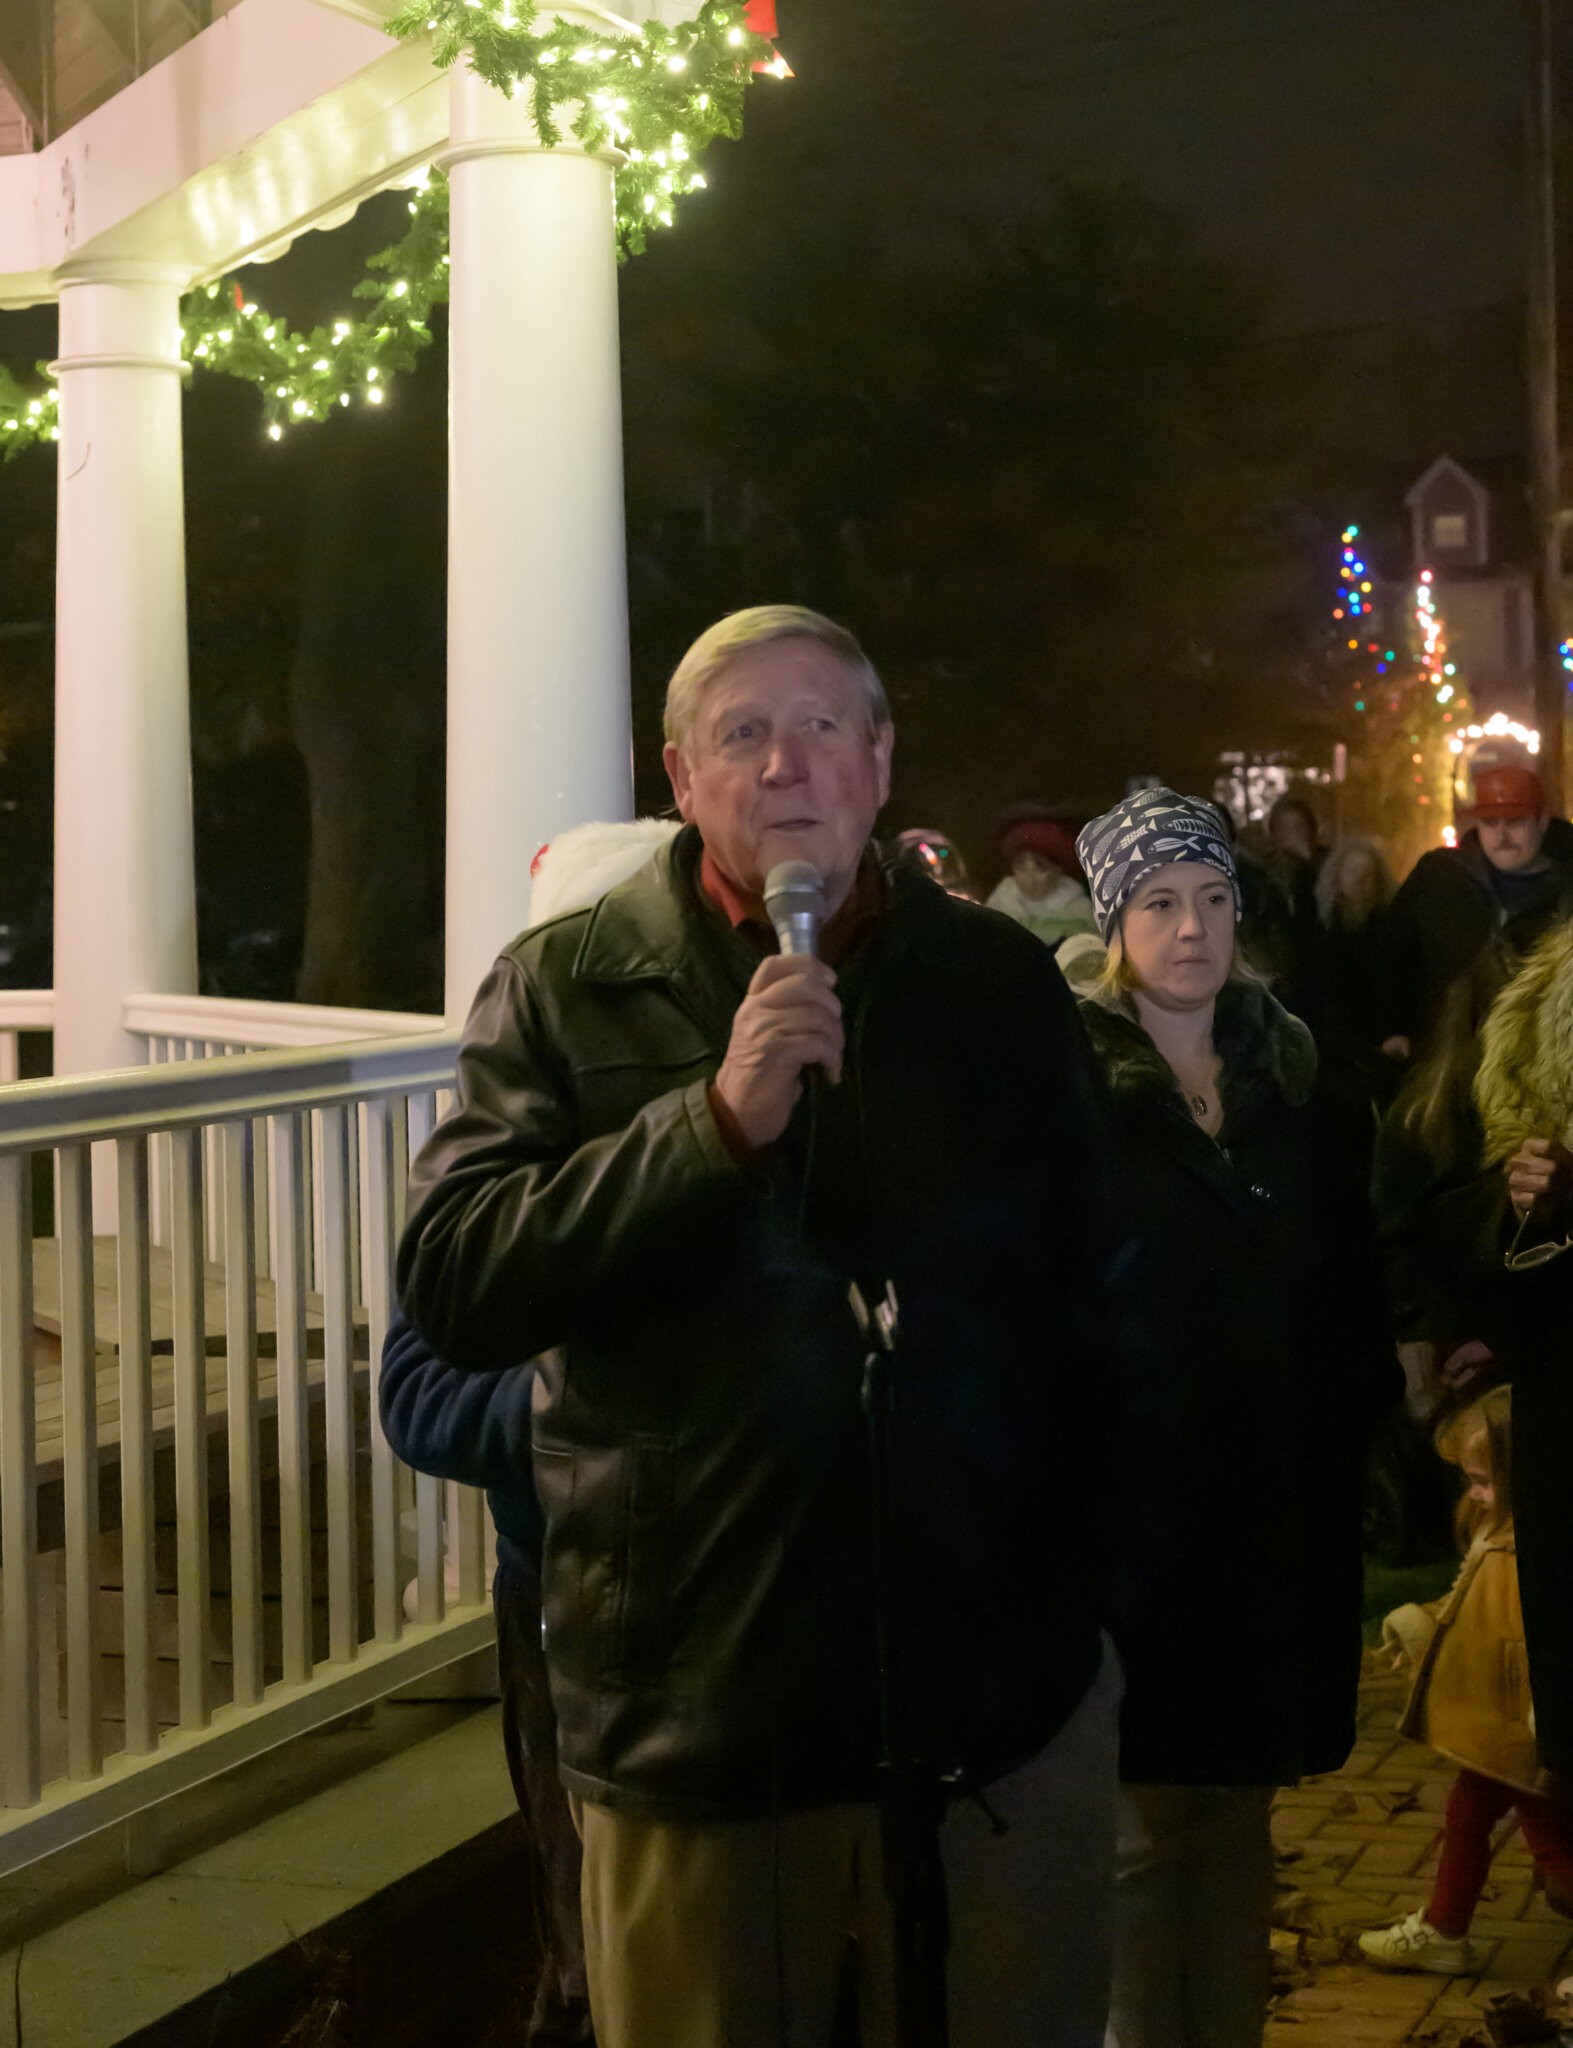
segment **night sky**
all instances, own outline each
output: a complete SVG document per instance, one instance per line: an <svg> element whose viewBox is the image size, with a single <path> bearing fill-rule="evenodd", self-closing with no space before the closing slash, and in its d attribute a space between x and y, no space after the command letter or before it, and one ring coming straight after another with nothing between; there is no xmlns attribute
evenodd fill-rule
<svg viewBox="0 0 1573 2048"><path fill-rule="evenodd" d="M784 0L782 40L801 68L796 86L758 114L740 179L771 181L777 206L804 192L830 207L875 197L914 244L1033 208L1058 176L1126 181L1172 211L1212 248L1267 283L1283 327L1370 355L1384 331L1407 330L1460 357L1460 375L1422 409L1401 388L1383 395L1401 408L1397 422L1380 398L1339 451L1351 458L1424 464L1444 441L1478 457L1516 454L1521 436L1519 357L1503 354L1500 312L1520 299L1524 260L1522 118L1529 44L1519 9L1451 0L920 0Z"/></svg>
<svg viewBox="0 0 1573 2048"><path fill-rule="evenodd" d="M790 119L825 149L827 109L848 123L843 161L818 166L825 182L856 190L862 175L855 127L877 109L876 187L905 195L914 212L1030 204L1044 177L1067 171L1126 179L1193 222L1219 250L1276 277L1283 289L1285 317L1300 326L1338 326L1481 306L1517 290L1520 256L1520 117L1527 43L1517 9L1464 0L975 0L892 5L885 0L783 0L783 43L801 66Z"/></svg>

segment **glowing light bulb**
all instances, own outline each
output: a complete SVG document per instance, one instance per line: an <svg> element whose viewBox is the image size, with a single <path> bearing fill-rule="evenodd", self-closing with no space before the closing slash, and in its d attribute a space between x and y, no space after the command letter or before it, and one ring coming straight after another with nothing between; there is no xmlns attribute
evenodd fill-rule
<svg viewBox="0 0 1573 2048"><path fill-rule="evenodd" d="M269 437L275 441L282 439L283 429L279 424L275 423L268 428Z"/></svg>
<svg viewBox="0 0 1573 2048"><path fill-rule="evenodd" d="M687 69L687 59L683 56L675 54L666 59L666 67L670 73L681 73Z"/></svg>
<svg viewBox="0 0 1573 2048"><path fill-rule="evenodd" d="M401 298L407 295L409 290L408 280L398 279L392 287L392 296Z"/></svg>
<svg viewBox="0 0 1573 2048"><path fill-rule="evenodd" d="M293 404L292 411L296 417L305 417L309 411L308 403L302 399L296 399Z"/></svg>
<svg viewBox="0 0 1573 2048"><path fill-rule="evenodd" d="M374 404L382 404L384 395L380 388L373 387L368 389L366 394L368 402Z"/></svg>

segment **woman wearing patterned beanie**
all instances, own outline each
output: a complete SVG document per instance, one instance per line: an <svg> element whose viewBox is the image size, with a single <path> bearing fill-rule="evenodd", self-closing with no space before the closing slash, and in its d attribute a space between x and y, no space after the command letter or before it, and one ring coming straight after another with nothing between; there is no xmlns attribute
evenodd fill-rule
<svg viewBox="0 0 1573 2048"><path fill-rule="evenodd" d="M1320 1085L1313 1041L1238 959L1239 888L1229 836L1214 806L1164 789L1144 790L1084 829L1078 844L1109 958L1081 1013L1111 1089L1134 1258L1127 1286L1141 1345L1129 1369L1127 1446L1118 1477L1113 1614L1128 1683L1122 1726L1118 1941L1111 2038L1121 2048L1259 2048L1267 2000L1274 1865L1269 1823L1274 1788L1338 1767L1351 1748L1360 1657L1362 1481L1371 1423L1396 1382L1373 1263L1359 1136Z"/></svg>

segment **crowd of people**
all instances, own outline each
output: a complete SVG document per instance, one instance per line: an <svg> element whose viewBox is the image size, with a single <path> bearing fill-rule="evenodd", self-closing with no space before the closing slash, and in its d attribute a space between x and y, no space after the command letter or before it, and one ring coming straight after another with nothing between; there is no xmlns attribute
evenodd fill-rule
<svg viewBox="0 0 1573 2048"><path fill-rule="evenodd" d="M1567 1787L1573 1753L1573 1492L1565 1486L1573 1171L1573 858L1527 764L1484 771L1462 845L1426 856L1397 891L1369 841L1321 847L1315 811L1286 797L1256 850L1209 801L1142 787L1079 830L1048 811L1008 819L991 910L951 895L877 847L896 738L880 678L843 628L793 606L726 618L688 651L667 692L666 762L679 821L566 833L539 863L532 921L482 985L463 1040L456 1105L415 1162L380 1399L389 1441L416 1468L488 1488L498 1532L497 1604L509 1765L542 1859L543 1969L531 2041L630 2048L1256 2048L1267 2011L1274 1791L1342 1763L1353 1741L1366 1543L1434 1547L1463 1473L1465 1561L1448 1600L1391 1617L1390 1647L1417 1665L1407 1725L1459 1764L1443 1871L1428 1909L1366 1941L1382 1967L1462 1969L1492 1825L1515 1810L1555 1903L1573 1905ZM771 907L784 863L824 894L814 950L782 947Z"/></svg>

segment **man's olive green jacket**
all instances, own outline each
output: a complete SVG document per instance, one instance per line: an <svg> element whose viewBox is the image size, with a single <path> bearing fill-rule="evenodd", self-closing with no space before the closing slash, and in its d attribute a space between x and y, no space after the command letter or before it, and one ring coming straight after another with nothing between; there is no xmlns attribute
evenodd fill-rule
<svg viewBox="0 0 1573 2048"><path fill-rule="evenodd" d="M730 1153L707 1100L758 954L697 893L698 835L689 829L630 882L516 940L481 987L461 1054L458 1103L417 1159L398 1278L405 1309L442 1357L481 1373L545 1353L535 1423L535 1475L548 1521L544 1604L564 1776L581 1796L668 1819L748 1818L871 1796L878 1748L876 1632L863 1343L847 1291L896 1289L901 1321L894 1369L891 1651L900 1750L938 1772L984 1782L1034 1755L1068 1717L1099 1665L1098 1508L1107 1427L1109 1235L1103 1096L1069 995L1047 949L1023 930L912 875L892 874L880 927L840 974L849 1050L840 1086L815 1079L779 1146L747 1165Z"/></svg>

